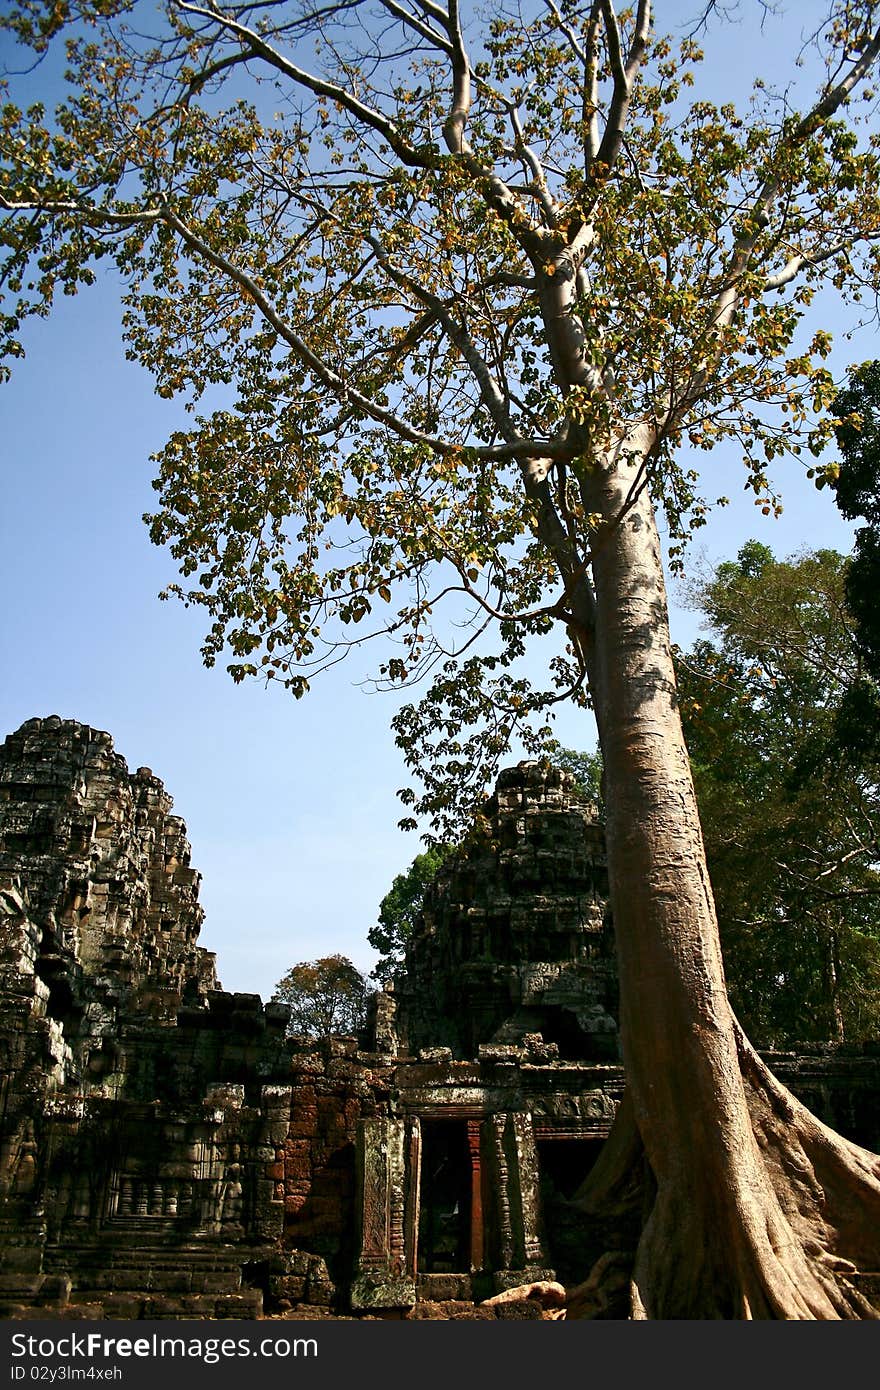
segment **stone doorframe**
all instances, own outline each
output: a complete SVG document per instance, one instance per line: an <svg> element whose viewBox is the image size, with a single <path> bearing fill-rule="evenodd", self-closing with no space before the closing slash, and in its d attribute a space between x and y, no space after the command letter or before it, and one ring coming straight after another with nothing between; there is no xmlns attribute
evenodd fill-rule
<svg viewBox="0 0 880 1390"><path fill-rule="evenodd" d="M428 1106L403 1118L385 1117L359 1120L356 1139L357 1171L356 1207L359 1223L359 1250L351 1293L352 1310L411 1308L417 1300L419 1285L432 1277L418 1274L418 1240L421 1194L422 1120L464 1121L470 1174L471 1212L469 1250L471 1267L457 1278L469 1289L474 1276L484 1276L496 1291L552 1275L539 1233L538 1162L531 1115L524 1111L487 1112L477 1107L451 1105Z"/></svg>

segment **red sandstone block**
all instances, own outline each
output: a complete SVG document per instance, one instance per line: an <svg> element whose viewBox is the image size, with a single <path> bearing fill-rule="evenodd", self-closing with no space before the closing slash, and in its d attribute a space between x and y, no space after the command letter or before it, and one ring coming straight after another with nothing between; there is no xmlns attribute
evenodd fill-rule
<svg viewBox="0 0 880 1390"><path fill-rule="evenodd" d="M285 1162L289 1164L290 1162L309 1155L311 1150L311 1145L308 1140L300 1139L292 1139L288 1141L285 1150Z"/></svg>
<svg viewBox="0 0 880 1390"><path fill-rule="evenodd" d="M313 1120L304 1119L295 1122L291 1122L290 1131L291 1136L302 1137L312 1137L316 1132L316 1126Z"/></svg>
<svg viewBox="0 0 880 1390"><path fill-rule="evenodd" d="M285 1182L285 1190L288 1194L297 1193L308 1195L312 1188L312 1183L310 1178L297 1180L288 1177Z"/></svg>
<svg viewBox="0 0 880 1390"><path fill-rule="evenodd" d="M340 1098L336 1096L321 1096L317 1098L317 1109L322 1118L332 1120L338 1120L342 1107L340 1103Z"/></svg>
<svg viewBox="0 0 880 1390"><path fill-rule="evenodd" d="M284 1166L283 1174L284 1180L288 1183L292 1181L307 1182L311 1181L312 1175L312 1166L308 1155L299 1157L295 1160L289 1160Z"/></svg>
<svg viewBox="0 0 880 1390"><path fill-rule="evenodd" d="M308 1106L313 1108L316 1100L316 1095L314 1086L310 1085L304 1085L295 1088L292 1093L291 1100L291 1118L293 1118L300 1112L302 1108Z"/></svg>

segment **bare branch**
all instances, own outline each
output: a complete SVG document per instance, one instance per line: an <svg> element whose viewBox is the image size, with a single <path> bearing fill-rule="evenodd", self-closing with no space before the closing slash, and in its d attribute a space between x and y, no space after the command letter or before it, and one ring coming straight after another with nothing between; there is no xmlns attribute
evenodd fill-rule
<svg viewBox="0 0 880 1390"><path fill-rule="evenodd" d="M413 30L439 50L451 56L454 48L445 34L440 34L429 25L420 20L396 0L379 0L380 4L391 14L399 19L401 23Z"/></svg>
<svg viewBox="0 0 880 1390"><path fill-rule="evenodd" d="M345 88L300 68L271 45L258 33L218 10L204 8L187 0L177 0L178 7L184 12L202 17L233 34L247 45L253 55L316 95L336 102L358 120L381 135L402 162L411 167L431 168L437 165L437 157L429 150L415 147L405 140L396 125L381 112L361 101Z"/></svg>
<svg viewBox="0 0 880 1390"><path fill-rule="evenodd" d="M422 11L428 16L433 18L445 28L448 28L449 20L449 16L446 10L441 6L433 2L433 0L415 0L415 2Z"/></svg>
<svg viewBox="0 0 880 1390"><path fill-rule="evenodd" d="M638 71L644 56L651 19L651 0L640 0L630 50L625 60L622 51L621 36L612 0L600 0L613 81L613 93L602 140L598 153L598 162L610 169L615 163L621 147L629 110L632 83Z"/></svg>
<svg viewBox="0 0 880 1390"><path fill-rule="evenodd" d="M198 91L215 76L241 63L249 60L253 56L250 52L242 50L211 63L194 75L189 84L190 91L194 93Z"/></svg>
<svg viewBox="0 0 880 1390"><path fill-rule="evenodd" d="M821 252L793 256L780 271L766 280L763 287L766 292L779 289L792 282L802 271L834 257L846 253L855 245L863 241L880 239L880 232L851 237Z"/></svg>

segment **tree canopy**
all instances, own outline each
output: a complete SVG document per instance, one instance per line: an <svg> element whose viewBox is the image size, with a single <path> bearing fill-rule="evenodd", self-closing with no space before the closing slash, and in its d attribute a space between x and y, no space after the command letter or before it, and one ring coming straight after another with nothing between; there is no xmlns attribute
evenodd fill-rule
<svg viewBox="0 0 880 1390"><path fill-rule="evenodd" d="M272 1000L288 1004L291 1010L288 1033L318 1038L336 1034L355 1034L364 1027L369 987L366 979L346 956L334 954L319 959L294 965L276 985Z"/></svg>
<svg viewBox="0 0 880 1390"><path fill-rule="evenodd" d="M850 560L830 550L807 552L778 562L767 547L752 541L705 580L692 586L692 601L705 615L713 637L678 655L677 674L684 727L693 769L732 1002L749 1035L765 1046L815 1039L857 1040L876 1036L880 1015L880 876L877 871L880 792L877 760L846 741L839 717L854 690L867 682L847 597Z"/></svg>
<svg viewBox="0 0 880 1390"><path fill-rule="evenodd" d="M744 114L690 94L700 79L699 24L679 40L654 33L649 3L617 16L611 4L503 10L483 26L452 3L218 5L169 0L157 12L126 0L13 3L3 22L40 54L58 34L67 37L70 91L53 116L8 102L2 117L6 353L15 357L21 320L91 280L100 260L115 260L124 283L127 352L154 373L158 394L212 402L214 386L230 387L230 401L174 435L160 456L153 540L169 544L184 578L167 589L207 612L206 661L225 655L234 679L262 675L302 695L315 671L362 642L390 638L376 664L379 679L400 687L432 668L438 676L425 705L403 711L396 730L411 766L422 768L425 740L448 773L441 785L430 773L421 808L459 830L515 730L537 747L526 717L583 688L583 651L564 640L588 622L575 580L589 564L597 513L586 500L582 468L615 420L651 419L653 438L636 478L664 506L674 541L705 515L695 476L678 461L682 440L703 449L736 439L758 500L775 507L766 460L811 438L810 411L831 399L827 332L796 338L802 314L823 281L848 294L871 275L878 211L876 150L836 116L876 59L871 6L832 5L818 36L828 73L819 100L801 114L759 83ZM544 637L555 687L535 692L515 668L526 637ZM490 653L473 644L476 630L497 622L501 641ZM462 636L431 625L442 597Z"/></svg>
<svg viewBox="0 0 880 1390"><path fill-rule="evenodd" d="M406 946L420 917L425 893L453 849L449 846L437 845L416 856L405 873L396 876L390 889L380 903L377 922L368 932L368 943L381 955L373 972L382 982L389 979L402 967Z"/></svg>
<svg viewBox="0 0 880 1390"><path fill-rule="evenodd" d="M845 518L866 522L857 528L853 558L847 574L847 600L854 622L856 640L870 680L854 683L839 717L846 723L848 740L876 749L880 743L880 700L876 689L880 676L880 607L876 601L880 585L880 542L877 535L880 522L880 362L868 362L851 372L849 382L833 402L833 413L838 422L834 431L841 458L836 476L832 478L835 500Z"/></svg>
<svg viewBox="0 0 880 1390"><path fill-rule="evenodd" d="M671 38L655 26L650 0L619 12L613 0L550 0L481 17L453 0L162 0L12 0L1 21L38 53L66 39L69 91L52 116L11 96L0 114L4 348L15 357L22 320L89 281L107 257L123 277L126 350L153 373L159 395L183 394L199 415L160 452L152 539L169 545L182 577L168 589L206 612L206 661L225 653L234 679L261 674L303 695L313 674L357 646L384 640L377 675L397 689L430 674L428 694L397 717L397 738L425 793L404 795L448 839L466 822L514 733L539 750L554 700L593 702L604 764L609 875L616 930L627 1095L583 1203L633 1204L624 1316L641 1317L844 1317L872 1315L846 1271L880 1261L880 1165L819 1126L762 1066L727 1003L692 781L677 708L657 510L667 521L672 563L719 490L702 491L681 450L736 446L760 507L777 507L767 465L782 454L821 449L832 430L828 330L805 316L823 284L847 304L876 284L880 227L879 140L858 115L880 52L880 3L828 0L807 46L793 38L789 63L812 54L814 90L792 85L778 47L756 41L756 58L782 85L760 85L740 110L701 87L701 38L719 31L720 5ZM535 691L518 663L530 644L546 652L547 682ZM603 1263L569 1314L598 1307Z"/></svg>

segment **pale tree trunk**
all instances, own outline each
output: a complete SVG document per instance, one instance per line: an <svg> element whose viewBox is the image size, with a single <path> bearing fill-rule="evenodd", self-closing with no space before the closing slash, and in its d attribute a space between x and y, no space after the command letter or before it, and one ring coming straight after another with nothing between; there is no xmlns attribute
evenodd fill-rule
<svg viewBox="0 0 880 1390"><path fill-rule="evenodd" d="M843 1044L846 1040L846 1033L842 1007L840 982L841 976L838 936L833 924L827 927L827 970L830 1007L836 1040Z"/></svg>
<svg viewBox="0 0 880 1390"><path fill-rule="evenodd" d="M590 509L609 522L595 549L596 629L590 672L605 768L609 876L619 963L622 1047L628 1088L611 1140L578 1198L584 1212L635 1214L635 1249L608 1254L569 1301L569 1316L608 1316L607 1284L623 1284L628 1299L621 1315L636 1318L743 1318L822 1319L880 1317L846 1279L848 1270L880 1270L880 1160L826 1130L774 1079L743 1036L728 1004L718 935L689 763L678 714L660 546L647 488L625 511L637 459L651 441L636 434L587 481Z"/></svg>

